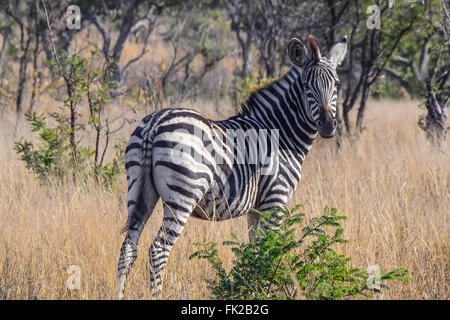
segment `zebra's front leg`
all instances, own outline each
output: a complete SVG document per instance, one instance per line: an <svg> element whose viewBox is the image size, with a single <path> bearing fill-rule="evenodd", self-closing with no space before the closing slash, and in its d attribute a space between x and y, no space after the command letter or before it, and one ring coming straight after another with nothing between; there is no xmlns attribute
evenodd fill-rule
<svg viewBox="0 0 450 320"><path fill-rule="evenodd" d="M183 230L190 213L193 209L188 212L186 208L179 207L176 209L172 206L165 204L164 207L164 217L162 225L155 239L150 248L150 272L151 290L153 295L160 293L162 290L163 278L165 269L170 252L176 241L181 234Z"/></svg>

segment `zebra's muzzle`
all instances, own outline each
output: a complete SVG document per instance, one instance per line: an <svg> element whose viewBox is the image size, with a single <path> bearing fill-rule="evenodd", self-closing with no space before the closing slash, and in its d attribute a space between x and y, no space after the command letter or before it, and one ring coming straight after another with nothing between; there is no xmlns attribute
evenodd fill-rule
<svg viewBox="0 0 450 320"><path fill-rule="evenodd" d="M337 121L333 116L331 108L332 107L326 107L322 108L318 119L316 125L319 133L321 137L326 138L331 138L334 136L337 126Z"/></svg>

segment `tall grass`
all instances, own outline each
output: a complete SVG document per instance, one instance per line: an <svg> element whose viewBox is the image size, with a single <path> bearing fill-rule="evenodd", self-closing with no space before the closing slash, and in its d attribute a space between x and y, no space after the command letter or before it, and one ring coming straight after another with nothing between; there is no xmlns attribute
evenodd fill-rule
<svg viewBox="0 0 450 320"><path fill-rule="evenodd" d="M313 216L320 216L325 205L339 208L349 219L342 223L349 243L339 248L341 252L351 257L353 264L363 268L376 264L386 271L401 266L410 270L413 282L393 284L391 290L376 298L395 299L449 299L450 276L449 233L450 193L450 158L444 154L433 152L427 147L424 135L417 126L418 111L416 102L377 102L371 101L365 131L355 146L345 143L340 154L335 153L335 141L318 138L304 164L302 181L289 205L303 204L306 212ZM44 184L24 168L12 149L14 139L9 128L1 122L0 131L0 235L0 299L111 299L116 295L117 275L117 262L123 237L120 233L126 219L126 177L121 177L112 192L94 183L80 185L72 183ZM203 278L213 272L205 262L187 259L196 249L193 244L204 239L220 242L233 232L242 240L247 239L245 216L234 220L216 223L190 219L170 255L161 299L198 299L209 298ZM143 233L139 246L139 255L129 279L125 297L129 299L150 299L148 263L148 249L162 221L162 206L158 204ZM66 285L69 265L78 265L81 271L81 289L68 291ZM210 104L198 101L195 108L214 118ZM225 263L230 263L231 253L225 248L220 248ZM124 138L133 131L131 126L124 133Z"/></svg>

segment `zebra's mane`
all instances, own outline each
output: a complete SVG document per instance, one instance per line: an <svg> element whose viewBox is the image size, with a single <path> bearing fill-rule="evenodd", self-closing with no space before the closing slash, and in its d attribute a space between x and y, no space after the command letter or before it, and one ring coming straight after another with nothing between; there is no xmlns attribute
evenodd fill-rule
<svg viewBox="0 0 450 320"><path fill-rule="evenodd" d="M257 98L261 93L263 91L271 88L282 80L287 77L287 76L294 68L295 67L291 67L288 71L278 78L274 79L268 83L263 85L250 93L247 99L242 103L238 109L237 116L241 116L248 115L253 111L259 109L257 108L261 108L259 104L255 102L255 98Z"/></svg>

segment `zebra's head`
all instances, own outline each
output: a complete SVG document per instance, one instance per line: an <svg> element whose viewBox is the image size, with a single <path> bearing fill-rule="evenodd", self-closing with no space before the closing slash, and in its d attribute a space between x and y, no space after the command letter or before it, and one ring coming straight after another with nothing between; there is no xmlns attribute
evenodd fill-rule
<svg viewBox="0 0 450 320"><path fill-rule="evenodd" d="M301 40L294 38L290 41L288 48L289 57L294 65L302 68L302 73L301 80L306 92L307 103L306 104L306 112L308 116L315 124L320 135L325 138L330 138L334 136L337 125L336 115L337 87L339 80L336 72L336 68L343 60L346 54L347 42L347 37L344 37L341 41L334 45L327 56L322 56L319 48L313 36L309 35L309 48L307 48Z"/></svg>

